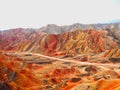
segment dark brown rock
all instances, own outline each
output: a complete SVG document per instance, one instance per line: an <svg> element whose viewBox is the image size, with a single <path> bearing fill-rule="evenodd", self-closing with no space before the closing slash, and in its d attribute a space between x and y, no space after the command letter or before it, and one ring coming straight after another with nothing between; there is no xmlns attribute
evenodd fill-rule
<svg viewBox="0 0 120 90"><path fill-rule="evenodd" d="M73 82L77 82L81 80L81 78L72 78L71 81Z"/></svg>
<svg viewBox="0 0 120 90"><path fill-rule="evenodd" d="M2 82L0 82L0 90L12 90L10 86L6 83Z"/></svg>
<svg viewBox="0 0 120 90"><path fill-rule="evenodd" d="M114 63L120 63L120 58L109 58L109 62L110 61Z"/></svg>

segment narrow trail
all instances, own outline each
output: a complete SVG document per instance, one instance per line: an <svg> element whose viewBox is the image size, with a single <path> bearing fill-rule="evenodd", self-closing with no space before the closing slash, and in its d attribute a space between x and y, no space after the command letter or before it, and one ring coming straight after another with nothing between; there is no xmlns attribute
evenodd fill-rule
<svg viewBox="0 0 120 90"><path fill-rule="evenodd" d="M36 53L22 52L17 54L29 54L38 56L46 58L51 59L58 61L68 62L77 63L83 65L90 65L103 66L107 66L120 67L120 64L105 64L97 63L83 62L72 60L62 59L48 56Z"/></svg>

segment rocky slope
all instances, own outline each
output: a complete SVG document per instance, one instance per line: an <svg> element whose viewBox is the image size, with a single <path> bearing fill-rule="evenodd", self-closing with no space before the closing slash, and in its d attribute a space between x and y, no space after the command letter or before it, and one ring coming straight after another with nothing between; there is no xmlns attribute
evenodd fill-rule
<svg viewBox="0 0 120 90"><path fill-rule="evenodd" d="M61 34L47 34L42 32L38 30L30 30L30 31L22 29L14 29L9 31L5 31L1 33L0 34L0 49L3 50L14 50L22 52L33 52L47 54L55 55L59 54L70 55L86 53L95 53L104 52L105 50L114 49L119 47L119 38L115 38L113 35L109 34L111 32L104 30L91 30L78 30L70 32L68 32Z"/></svg>
<svg viewBox="0 0 120 90"><path fill-rule="evenodd" d="M16 46L20 44L22 42L26 42L27 40L31 40L40 35L45 34L43 32L39 31L36 32L36 30L28 29L21 28L17 28L15 29L8 30L2 31L0 33L0 49L5 50L14 50Z"/></svg>
<svg viewBox="0 0 120 90"><path fill-rule="evenodd" d="M102 66L101 67L101 63L94 63L94 65L88 65L87 63L90 62L91 61L96 62L101 57L96 57L96 60L92 58L94 56L91 56L88 60L83 62L87 64L85 64L83 65L79 63L80 61L77 63L72 62L72 63L60 61L53 61L51 58L51 63L39 63L39 61L43 62L49 59L47 58L43 58L40 56L33 55L28 53L23 54L19 52L7 52L7 53L2 51L1 53L0 51L0 89L3 90L19 90L17 89L24 90L119 90L120 88L120 70L119 66L115 66L115 64L111 62L110 64L108 61L106 65ZM29 63L29 61L35 61L38 63ZM76 62L79 59L75 59ZM107 62L102 62L105 64ZM108 66L112 64L113 66Z"/></svg>
<svg viewBox="0 0 120 90"><path fill-rule="evenodd" d="M82 30L77 28L72 31L69 27L67 32L64 32L64 28L61 34L61 28L59 31L57 26L54 26L56 30L58 30L58 32L53 34L48 34L54 32L53 31L49 31L54 27L49 26L47 26L51 28L46 28L48 29L48 33L46 33L46 29L43 29L44 33L40 30L26 29L20 28L3 31L0 32L0 90L19 90L17 89L24 90L119 90L120 88L120 67L119 69L120 63L120 32L119 28L107 28L112 26L111 25L106 26L105 27L105 28L101 30L97 30L88 28L87 30ZM46 57L42 57L41 54L46 55L47 55ZM48 55L52 57L48 59ZM79 27L79 24L74 27ZM38 53L36 54L31 54L33 53ZM27 53L22 53L22 52L26 52ZM69 30L72 32L68 32Z"/></svg>

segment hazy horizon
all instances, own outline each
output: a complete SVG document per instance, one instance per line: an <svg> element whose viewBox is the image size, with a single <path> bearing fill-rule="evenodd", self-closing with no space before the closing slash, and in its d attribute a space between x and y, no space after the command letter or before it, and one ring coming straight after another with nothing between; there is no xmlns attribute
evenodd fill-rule
<svg viewBox="0 0 120 90"><path fill-rule="evenodd" d="M51 1L45 0L5 0L0 0L0 12L1 10L0 19L0 30L3 30L13 28L20 28L18 27L25 28L39 28L48 24L55 24L60 26L63 25L70 25L74 23L88 24L101 23L107 23L110 21L119 19L120 21L120 0L89 0L91 1L85 0L49 0Z"/></svg>

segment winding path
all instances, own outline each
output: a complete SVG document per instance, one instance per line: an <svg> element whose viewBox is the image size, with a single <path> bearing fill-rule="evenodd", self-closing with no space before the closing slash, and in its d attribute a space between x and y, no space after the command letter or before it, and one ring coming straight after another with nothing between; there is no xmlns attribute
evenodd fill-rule
<svg viewBox="0 0 120 90"><path fill-rule="evenodd" d="M83 65L90 65L103 66L107 66L120 67L120 64L111 64L113 63L109 64L105 64L97 63L83 62L78 61L74 60L70 60L57 58L53 57L40 54L36 53L23 52L19 53L17 51L16 54L24 54L22 55L27 54L29 54L42 57L45 58L52 59L57 61L70 62L77 63Z"/></svg>

